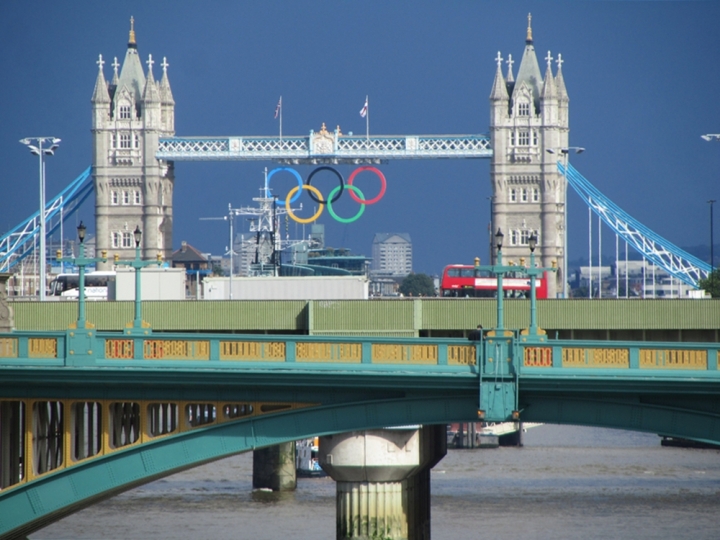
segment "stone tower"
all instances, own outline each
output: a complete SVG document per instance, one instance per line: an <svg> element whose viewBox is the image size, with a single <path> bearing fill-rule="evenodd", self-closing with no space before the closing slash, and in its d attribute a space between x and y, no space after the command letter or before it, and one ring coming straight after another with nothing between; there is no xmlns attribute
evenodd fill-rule
<svg viewBox="0 0 720 540"><path fill-rule="evenodd" d="M502 57L498 51L497 70L490 97L490 130L493 152L491 167L491 180L493 188L492 210L491 259L495 260L494 236L499 228L504 234L503 251L503 262L518 261L522 257L529 259L528 239L534 232L539 240L535 258L541 266L549 267L555 260L559 269L554 279L550 279L548 294L549 298L555 298L566 276L562 275L563 261L565 255L564 234L565 190L564 179L557 169L559 149L568 147L569 122L568 117L568 98L562 73L562 57L558 55L556 76L552 74L552 58L549 51L546 58L547 66L543 79L534 50L530 15L528 24L525 48L516 79L513 76L511 54L508 58L507 78L502 73Z"/></svg>
<svg viewBox="0 0 720 540"><path fill-rule="evenodd" d="M121 70L116 57L113 63L114 71L112 81L108 84L104 77L102 55L98 61L99 70L92 99L93 172L95 190L96 248L98 256L103 249L111 255L118 253L122 259L132 259L135 255L134 229L139 226L142 232L141 257L145 259L155 258L159 252L167 260L172 254L172 203L174 180L173 163L155 159L159 137L174 136L174 102L167 74L168 63L163 59L163 75L159 84L154 80L152 69L153 62L151 54L147 60L148 70L146 76L139 57L134 30L134 22L132 18L127 52ZM110 261L105 266L105 270L111 265Z"/></svg>

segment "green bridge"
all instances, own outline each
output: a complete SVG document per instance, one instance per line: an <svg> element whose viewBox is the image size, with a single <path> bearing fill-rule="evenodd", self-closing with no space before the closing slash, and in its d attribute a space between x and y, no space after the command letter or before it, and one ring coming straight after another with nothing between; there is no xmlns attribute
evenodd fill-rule
<svg viewBox="0 0 720 540"><path fill-rule="evenodd" d="M493 329L474 342L463 336L479 322L491 327L503 307L492 300L417 299L384 301L244 302L145 302L143 326L126 324L133 316L133 302L87 302L87 325L74 324L77 302L12 303L16 330L0 336L0 537L20 538L64 516L133 487L226 456L319 435L326 436L398 426L421 426L438 444L445 431L432 428L453 422L512 421L577 424L627 429L720 444L719 304L713 301L585 301L505 301L505 321L522 330ZM533 308L551 330L547 334L532 324Z"/></svg>

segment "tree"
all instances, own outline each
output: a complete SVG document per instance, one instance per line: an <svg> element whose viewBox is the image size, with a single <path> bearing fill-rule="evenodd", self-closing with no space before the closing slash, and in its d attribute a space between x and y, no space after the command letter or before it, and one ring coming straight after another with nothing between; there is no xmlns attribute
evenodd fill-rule
<svg viewBox="0 0 720 540"><path fill-rule="evenodd" d="M399 292L406 296L435 296L435 288L433 280L429 275L421 273L417 274L411 273L404 278L399 288Z"/></svg>
<svg viewBox="0 0 720 540"><path fill-rule="evenodd" d="M709 274L708 278L699 280L699 287L704 290L710 294L712 298L720 298L720 268L714 270L711 274Z"/></svg>

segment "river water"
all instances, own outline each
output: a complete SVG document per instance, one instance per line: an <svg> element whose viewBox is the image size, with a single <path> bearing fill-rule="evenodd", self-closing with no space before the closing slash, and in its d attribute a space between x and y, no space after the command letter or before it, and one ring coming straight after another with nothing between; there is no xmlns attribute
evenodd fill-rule
<svg viewBox="0 0 720 540"><path fill-rule="evenodd" d="M664 448L656 435L584 427L545 425L527 430L524 447L475 450L452 450L432 471L432 540L497 539L545 540L662 539L720 540L720 450ZM295 493L252 493L252 453L245 453L154 482L77 513L31 535L29 539L144 539L215 540L335 539L335 485L331 479L299 479Z"/></svg>

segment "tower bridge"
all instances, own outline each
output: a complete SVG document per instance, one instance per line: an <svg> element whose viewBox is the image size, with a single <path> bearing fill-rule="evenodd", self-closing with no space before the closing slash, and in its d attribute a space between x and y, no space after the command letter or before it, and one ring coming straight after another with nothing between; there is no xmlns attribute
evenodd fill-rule
<svg viewBox="0 0 720 540"><path fill-rule="evenodd" d="M546 68L543 76L537 59L529 17L524 52L515 76L512 55L496 57L497 68L490 94L490 125L488 134L430 135L351 135L322 127L306 136L262 136L180 137L175 135L175 103L170 85L167 60L163 57L161 81L154 80L152 54L147 59L147 71L143 68L132 23L124 62L120 64L115 57L111 81L105 80L102 55L98 61L98 73L92 97L93 158L91 187L83 186L80 196L55 197L45 210L48 235L73 214L91 190L95 193L96 255L109 250L123 258L132 258L134 248L131 231L136 223L143 231L141 251L144 258L170 258L173 250L173 199L175 187L175 161L267 160L289 165L344 164L376 164L399 159L491 159L490 178L492 189L492 231L500 229L507 235L506 256L517 261L526 254L529 236L538 238L538 261L547 268L555 261L559 270L548 286L548 295L555 298L567 283L566 216L567 185L571 186L590 209L627 244L681 282L697 288L699 280L708 276L712 267L642 225L608 199L566 161L569 142L569 98L564 79L562 54L545 56ZM34 239L40 231L38 212L0 238L0 269L6 269L33 252ZM556 160L564 152L565 160Z"/></svg>

